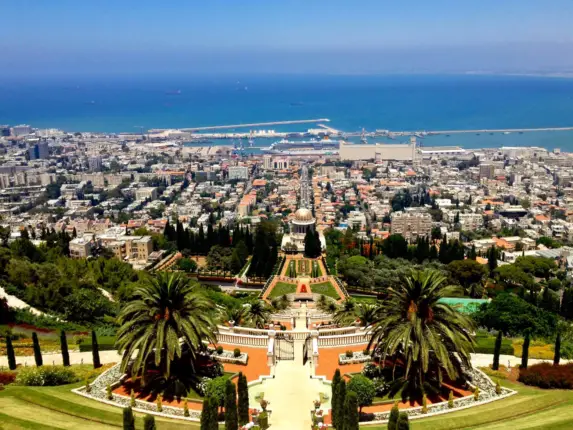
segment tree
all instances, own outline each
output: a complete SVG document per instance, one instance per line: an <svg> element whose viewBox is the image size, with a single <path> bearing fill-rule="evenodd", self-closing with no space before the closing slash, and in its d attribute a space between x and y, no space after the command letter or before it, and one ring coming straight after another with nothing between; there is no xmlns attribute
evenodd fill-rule
<svg viewBox="0 0 573 430"><path fill-rule="evenodd" d="M205 396L215 400L217 406L222 408L225 403L226 387L226 383L227 379L223 377L218 377L208 381L206 385L205 392Z"/></svg>
<svg viewBox="0 0 573 430"><path fill-rule="evenodd" d="M331 397L332 421L335 428L337 428L338 424L339 417L338 402L339 392L339 388L341 380L341 374L340 369L337 368L333 377L332 381L331 390L332 388Z"/></svg>
<svg viewBox="0 0 573 430"><path fill-rule="evenodd" d="M33 349L36 366L40 367L41 366L43 365L43 361L42 357L41 350L37 334L38 333L34 332L32 334L33 345Z"/></svg>
<svg viewBox="0 0 573 430"><path fill-rule="evenodd" d="M66 334L64 330L61 330L60 335L60 341L61 349L63 364L65 366L70 366L70 360Z"/></svg>
<svg viewBox="0 0 573 430"><path fill-rule="evenodd" d="M261 301L258 300L251 303L247 311L247 318L258 328L264 328L265 324L269 321L271 312L265 304Z"/></svg>
<svg viewBox="0 0 573 430"><path fill-rule="evenodd" d="M12 339L10 334L6 334L6 349L7 353L8 365L10 370L16 370L17 366L16 361L14 348L12 343Z"/></svg>
<svg viewBox="0 0 573 430"><path fill-rule="evenodd" d="M211 317L212 303L197 291L195 287L184 277L175 273L161 272L138 287L133 294L134 298L123 307L119 315L118 320L121 326L117 334L117 342L122 358L121 371L126 371L134 353L137 351L131 370L132 376L145 374L149 363L148 357L153 359L153 364L157 366L163 378L170 378L172 362L183 356L182 343L193 359L203 346L202 341L216 343L216 326Z"/></svg>
<svg viewBox="0 0 573 430"><path fill-rule="evenodd" d="M132 409L130 406L123 408L123 429L126 430L135 430L135 420Z"/></svg>
<svg viewBox="0 0 573 430"><path fill-rule="evenodd" d="M499 369L499 361L502 343L502 331L500 330L497 335L494 348L494 355L493 360L492 369L496 371Z"/></svg>
<svg viewBox="0 0 573 430"><path fill-rule="evenodd" d="M558 332L556 337L554 349L554 365L559 365L560 361L561 353L561 334L562 333Z"/></svg>
<svg viewBox="0 0 573 430"><path fill-rule="evenodd" d="M358 401L356 393L352 391L348 391L346 394L344 409L344 430L359 430L359 422Z"/></svg>
<svg viewBox="0 0 573 430"><path fill-rule="evenodd" d="M203 402L200 421L200 430L209 430L211 425L211 422L213 418L211 415L211 410L210 403L213 399L209 397L205 397L203 401Z"/></svg>
<svg viewBox="0 0 573 430"><path fill-rule="evenodd" d="M398 402L395 402L391 410L387 426L387 430L396 430L400 412L399 413Z"/></svg>
<svg viewBox="0 0 573 430"><path fill-rule="evenodd" d="M144 418L144 430L156 430L155 419L153 415L146 414Z"/></svg>
<svg viewBox="0 0 573 430"><path fill-rule="evenodd" d="M401 375L396 377L389 391L391 397L401 391L402 398L416 398L426 391L425 385L439 386L441 378L435 378L443 372L451 379L463 378L462 366L470 366L470 354L473 344L471 333L474 326L471 320L440 300L456 291L457 287L444 287L446 277L434 270L411 271L400 286L389 289L389 299L381 303L378 314L379 316L372 329L372 336L367 349L373 348L389 361L397 364L404 362Z"/></svg>
<svg viewBox="0 0 573 430"><path fill-rule="evenodd" d="M409 430L410 428L408 414L404 412L401 412L399 416L396 428L398 430Z"/></svg>
<svg viewBox="0 0 573 430"><path fill-rule="evenodd" d="M236 389L235 384L228 379L226 383L225 410L225 430L237 430L238 428L237 406L236 397Z"/></svg>
<svg viewBox="0 0 573 430"><path fill-rule="evenodd" d="M99 347L95 330L92 330L92 353L93 365L94 369L101 367L101 363L99 355Z"/></svg>
<svg viewBox="0 0 573 430"><path fill-rule="evenodd" d="M347 395L346 388L346 381L342 378L339 384L338 391L338 399L336 409L337 407L337 415L338 425L344 429L345 422L345 418L344 416L345 412L346 396Z"/></svg>
<svg viewBox="0 0 573 430"><path fill-rule="evenodd" d="M313 258L320 256L321 250L321 246L319 238L317 233L313 229L309 228L306 233L304 240L304 254L306 257Z"/></svg>
<svg viewBox="0 0 573 430"><path fill-rule="evenodd" d="M530 341L530 336L529 331L527 331L524 339L522 351L522 359L521 363L520 368L525 369L527 369L528 365L528 360Z"/></svg>
<svg viewBox="0 0 573 430"><path fill-rule="evenodd" d="M471 259L467 259L465 260L456 260L448 264L448 269L453 280L460 284L466 291L469 290L471 285L481 283L486 275L486 271L485 267L476 261Z"/></svg>
<svg viewBox="0 0 573 430"><path fill-rule="evenodd" d="M487 255L488 261L488 265L490 273L490 274L494 272L497 267L498 252L495 246L492 246L488 251Z"/></svg>
<svg viewBox="0 0 573 430"><path fill-rule="evenodd" d="M381 249L383 254L390 258L408 258L408 244L405 238L400 234L392 234L386 239L382 243Z"/></svg>
<svg viewBox="0 0 573 430"><path fill-rule="evenodd" d="M357 397L358 406L360 407L360 414L363 407L371 405L375 396L376 392L375 386L372 380L363 375L359 374L352 377L349 382L348 386L348 390L355 393Z"/></svg>
<svg viewBox="0 0 573 430"><path fill-rule="evenodd" d="M250 420L249 415L249 399L247 379L245 375L240 371L238 379L238 415L239 425L243 425L247 424Z"/></svg>

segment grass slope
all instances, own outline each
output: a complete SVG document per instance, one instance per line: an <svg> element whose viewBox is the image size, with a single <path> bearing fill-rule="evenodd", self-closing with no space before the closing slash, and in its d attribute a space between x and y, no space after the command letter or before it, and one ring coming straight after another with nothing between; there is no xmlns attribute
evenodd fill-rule
<svg viewBox="0 0 573 430"><path fill-rule="evenodd" d="M501 430L510 428L514 430L535 429L573 429L573 391L557 390L544 390L502 380L502 385L518 391L516 395L493 403L450 414L424 419L411 421L411 429L416 430L439 430L462 429ZM361 429L372 430L379 430L386 429L386 426L362 425Z"/></svg>
<svg viewBox="0 0 573 430"><path fill-rule="evenodd" d="M277 282L270 293L268 297L272 299L273 298L280 297L286 294L296 293L296 284L292 284L283 282Z"/></svg>
<svg viewBox="0 0 573 430"><path fill-rule="evenodd" d="M82 383L57 387L30 387L8 386L5 390L0 392L0 429L107 429L122 428L122 412L121 408L112 407L80 396L72 393L71 389L82 385ZM160 418L155 417L160 430L181 428L193 430L200 428L198 424ZM143 414L136 414L136 428L143 428Z"/></svg>
<svg viewBox="0 0 573 430"><path fill-rule="evenodd" d="M340 297L336 290L332 285L330 281L316 284L311 284L312 293L324 295L335 299L339 301Z"/></svg>

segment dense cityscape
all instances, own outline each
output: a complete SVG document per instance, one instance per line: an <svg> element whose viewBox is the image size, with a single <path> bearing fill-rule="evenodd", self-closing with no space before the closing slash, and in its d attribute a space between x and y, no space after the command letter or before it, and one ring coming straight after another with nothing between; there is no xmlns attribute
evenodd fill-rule
<svg viewBox="0 0 573 430"><path fill-rule="evenodd" d="M573 229L572 155L531 146L476 149L425 146L422 136L403 137L407 143L366 142L344 141L332 126L280 137L270 151L252 149L253 132L202 137L194 130L159 130L113 134L38 129L22 125L2 127L0 168L2 348L0 360L2 383L19 387L43 385L68 387L69 395L107 404L102 429L121 420L112 407L124 407L124 429L141 420L145 427L173 428L177 419L200 422L201 428L281 428L408 428L410 420L440 427L440 414L493 402L511 402L528 394L519 387L571 388L569 359L573 359L573 290L571 284ZM455 428L468 417L461 411L444 421ZM28 394L8 388L5 393L24 400ZM519 414L533 413L534 405L516 407ZM569 424L568 413L555 416Z"/></svg>

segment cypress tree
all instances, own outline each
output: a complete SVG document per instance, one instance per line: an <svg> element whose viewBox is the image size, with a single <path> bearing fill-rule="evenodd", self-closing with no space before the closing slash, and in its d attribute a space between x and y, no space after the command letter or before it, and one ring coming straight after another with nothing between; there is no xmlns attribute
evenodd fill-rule
<svg viewBox="0 0 573 430"><path fill-rule="evenodd" d="M238 417L239 425L246 425L249 421L249 404L248 389L247 378L240 371L238 382Z"/></svg>
<svg viewBox="0 0 573 430"><path fill-rule="evenodd" d="M236 401L236 389L235 384L228 379L226 384L225 407L225 430L238 430L237 402Z"/></svg>
<svg viewBox="0 0 573 430"><path fill-rule="evenodd" d="M146 414L144 418L144 430L156 430L155 420L153 415Z"/></svg>
<svg viewBox="0 0 573 430"><path fill-rule="evenodd" d="M33 348L35 361L37 366L39 367L43 365L43 361L39 342L38 337L36 332L33 332L32 336L33 344Z"/></svg>
<svg viewBox="0 0 573 430"><path fill-rule="evenodd" d="M94 369L101 367L101 364L99 354L99 348L97 340L97 338L95 330L92 330L92 351L93 365Z"/></svg>
<svg viewBox="0 0 573 430"><path fill-rule="evenodd" d="M499 369L499 359L501 350L502 342L502 332L500 329L496 338L494 349L494 355L493 360L492 369L496 371Z"/></svg>
<svg viewBox="0 0 573 430"><path fill-rule="evenodd" d="M212 420L210 403L211 399L212 398L206 397L203 401L203 402L200 421L200 430L209 430L210 426L210 421Z"/></svg>
<svg viewBox="0 0 573 430"><path fill-rule="evenodd" d="M341 374L339 368L335 372L332 382L331 388L332 388L331 396L332 420L333 426L336 428L338 424L338 404L339 388L341 380Z"/></svg>
<svg viewBox="0 0 573 430"><path fill-rule="evenodd" d="M337 414L338 426L344 430L344 415L346 395L346 381L342 378L338 386L338 392L337 407L336 405L337 410Z"/></svg>
<svg viewBox="0 0 573 430"><path fill-rule="evenodd" d="M12 370L16 370L17 366L16 362L15 353L12 342L11 335L7 335L6 338L6 346L7 354L9 369Z"/></svg>
<svg viewBox="0 0 573 430"><path fill-rule="evenodd" d="M525 369L527 369L528 365L528 359L530 340L530 336L529 331L527 331L525 336L523 344L522 355L522 360L520 368Z"/></svg>
<svg viewBox="0 0 573 430"><path fill-rule="evenodd" d="M126 430L135 430L135 421L132 409L131 407L127 407L123 408L123 429Z"/></svg>
<svg viewBox="0 0 573 430"><path fill-rule="evenodd" d="M209 425L206 430L218 430L219 428L218 422L219 420L219 407L217 399L213 398L211 398L209 404Z"/></svg>
<svg viewBox="0 0 573 430"><path fill-rule="evenodd" d="M388 430L396 430L397 426L398 419L400 414L398 406L397 400L391 410L387 427Z"/></svg>
<svg viewBox="0 0 573 430"><path fill-rule="evenodd" d="M64 330L61 330L60 335L60 341L62 357L64 366L70 366L70 360L67 341L66 334Z"/></svg>
<svg viewBox="0 0 573 430"><path fill-rule="evenodd" d="M561 333L559 332L558 331L555 343L554 352L554 365L559 365L560 361L561 349Z"/></svg>
<svg viewBox="0 0 573 430"><path fill-rule="evenodd" d="M409 430L410 428L409 419L407 413L403 412L399 414L399 416L396 428L396 430Z"/></svg>
<svg viewBox="0 0 573 430"><path fill-rule="evenodd" d="M350 390L346 395L345 401L344 414L344 430L359 430L359 421L358 402L356 393Z"/></svg>

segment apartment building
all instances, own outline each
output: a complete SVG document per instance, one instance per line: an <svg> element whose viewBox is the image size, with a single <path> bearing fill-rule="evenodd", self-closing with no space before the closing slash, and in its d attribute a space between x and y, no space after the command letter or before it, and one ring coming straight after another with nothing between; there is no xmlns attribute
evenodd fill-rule
<svg viewBox="0 0 573 430"><path fill-rule="evenodd" d="M411 241L416 239L417 237L426 236L430 234L432 227L432 218L430 214L424 213L402 212L400 211L391 213L391 234L401 234L406 240Z"/></svg>

